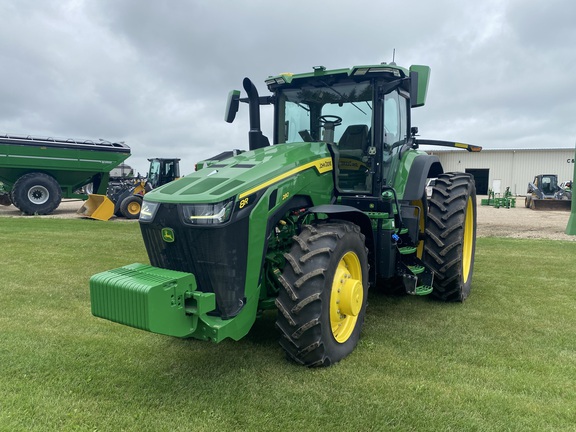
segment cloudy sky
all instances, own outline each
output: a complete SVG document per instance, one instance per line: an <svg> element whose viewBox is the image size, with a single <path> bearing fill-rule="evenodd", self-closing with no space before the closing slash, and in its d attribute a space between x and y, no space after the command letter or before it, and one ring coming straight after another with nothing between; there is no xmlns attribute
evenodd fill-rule
<svg viewBox="0 0 576 432"><path fill-rule="evenodd" d="M576 3L570 0L482 0L473 2L453 0L416 0L403 2L383 0L325 1L205 0L0 0L0 133L125 141L133 151L128 163L140 171L147 171L147 157L181 157L184 174L193 170L194 162L233 148L247 149L247 109L231 125L222 121L226 98L230 89L242 89L242 79L247 76L255 82L261 94L266 93L265 78L284 72L305 72L319 64L333 69L392 60L393 49L398 65L425 64L432 68L427 105L414 111L414 121L422 137L462 141L490 148L574 147L576 140L576 101L573 81L576 74Z"/></svg>

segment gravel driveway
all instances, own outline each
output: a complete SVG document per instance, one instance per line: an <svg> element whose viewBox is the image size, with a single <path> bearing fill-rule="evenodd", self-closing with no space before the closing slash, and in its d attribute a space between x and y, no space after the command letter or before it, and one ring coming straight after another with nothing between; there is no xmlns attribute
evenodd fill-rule
<svg viewBox="0 0 576 432"><path fill-rule="evenodd" d="M509 209L480 205L481 199L487 196L478 196L478 217L477 236L482 237L492 236L499 237L545 239L576 241L576 236L569 236L564 233L570 216L570 212L564 211L537 211L525 208L523 197L517 198L517 207ZM83 218L75 212L82 206L83 201L75 200L64 200L57 210L51 215L40 217L49 218ZM0 216L23 217L18 209L13 206L0 206ZM134 222L136 221L113 217L110 222Z"/></svg>

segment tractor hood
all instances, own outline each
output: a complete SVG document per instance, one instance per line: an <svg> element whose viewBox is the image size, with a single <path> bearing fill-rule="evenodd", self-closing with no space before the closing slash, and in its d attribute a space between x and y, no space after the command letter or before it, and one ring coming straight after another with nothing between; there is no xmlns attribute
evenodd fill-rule
<svg viewBox="0 0 576 432"><path fill-rule="evenodd" d="M241 199L291 178L308 169L315 169L319 174L333 170L332 159L326 143L307 143L303 142L271 146L247 152L218 162L159 188L147 194L145 200L151 202L181 204L208 203L219 202L233 198Z"/></svg>

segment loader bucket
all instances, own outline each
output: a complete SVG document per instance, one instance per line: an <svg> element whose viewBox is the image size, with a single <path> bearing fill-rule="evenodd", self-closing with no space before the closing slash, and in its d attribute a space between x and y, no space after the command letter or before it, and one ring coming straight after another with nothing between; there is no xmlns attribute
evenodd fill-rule
<svg viewBox="0 0 576 432"><path fill-rule="evenodd" d="M541 199L533 199L531 202L530 208L534 210L549 210L556 211L554 210L563 211L570 211L571 207L571 200Z"/></svg>
<svg viewBox="0 0 576 432"><path fill-rule="evenodd" d="M83 216L94 219L105 221L109 220L114 214L115 206L113 202L105 195L94 194L90 194L88 200L84 202L83 206L76 212Z"/></svg>

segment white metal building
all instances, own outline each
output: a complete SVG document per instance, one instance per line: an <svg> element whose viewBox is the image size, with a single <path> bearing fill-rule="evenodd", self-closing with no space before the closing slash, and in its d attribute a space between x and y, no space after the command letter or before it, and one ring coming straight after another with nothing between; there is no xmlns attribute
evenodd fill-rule
<svg viewBox="0 0 576 432"><path fill-rule="evenodd" d="M554 149L485 149L478 153L473 153L462 150L452 149L428 151L428 153L438 156L446 172L453 171L467 172L473 174L475 178L478 195L486 195L490 188L496 193L503 193L508 186L514 195L525 195L527 191L527 184L533 180L535 175L542 174L557 174L559 183L572 179L574 172L575 149L557 148Z"/></svg>

